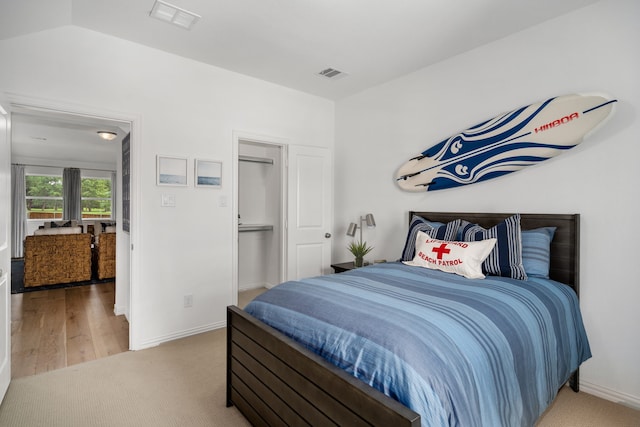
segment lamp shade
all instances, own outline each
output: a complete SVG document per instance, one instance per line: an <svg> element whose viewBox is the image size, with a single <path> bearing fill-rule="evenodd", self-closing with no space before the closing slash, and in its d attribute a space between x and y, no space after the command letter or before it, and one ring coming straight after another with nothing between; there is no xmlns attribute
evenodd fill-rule
<svg viewBox="0 0 640 427"><path fill-rule="evenodd" d="M375 219L374 218L372 214L367 214L365 219L368 227L372 228L376 227Z"/></svg>
<svg viewBox="0 0 640 427"><path fill-rule="evenodd" d="M346 233L346 235L353 237L355 235L357 228L357 224L351 222Z"/></svg>

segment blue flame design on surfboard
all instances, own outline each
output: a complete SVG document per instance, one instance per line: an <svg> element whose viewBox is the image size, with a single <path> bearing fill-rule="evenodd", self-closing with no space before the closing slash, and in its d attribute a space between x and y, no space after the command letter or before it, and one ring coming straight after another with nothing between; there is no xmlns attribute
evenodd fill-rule
<svg viewBox="0 0 640 427"><path fill-rule="evenodd" d="M548 159L574 147L580 142L612 113L615 101L596 95L565 95L517 109L481 123L442 141L424 151L401 166L396 175L396 182L403 189L409 191L432 191L462 186L502 176Z"/></svg>

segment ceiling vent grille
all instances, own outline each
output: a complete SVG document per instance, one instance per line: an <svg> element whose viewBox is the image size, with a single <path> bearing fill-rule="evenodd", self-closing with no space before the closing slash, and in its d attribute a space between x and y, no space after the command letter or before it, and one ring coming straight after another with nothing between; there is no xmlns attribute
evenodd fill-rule
<svg viewBox="0 0 640 427"><path fill-rule="evenodd" d="M336 80L343 77L347 76L348 74L333 68L326 68L318 73L318 75L329 79Z"/></svg>
<svg viewBox="0 0 640 427"><path fill-rule="evenodd" d="M173 24L184 29L190 30L193 26L201 17L201 16L186 10L160 0L156 0L150 13L150 16L159 20Z"/></svg>

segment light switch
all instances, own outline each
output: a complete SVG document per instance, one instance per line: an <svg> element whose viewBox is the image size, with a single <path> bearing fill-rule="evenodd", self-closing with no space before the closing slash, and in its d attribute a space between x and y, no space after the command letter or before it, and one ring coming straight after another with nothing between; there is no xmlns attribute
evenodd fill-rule
<svg viewBox="0 0 640 427"><path fill-rule="evenodd" d="M227 207L228 202L227 197L226 195L220 195L219 198L219 207Z"/></svg>
<svg viewBox="0 0 640 427"><path fill-rule="evenodd" d="M164 207L175 207L176 205L176 200L175 195L171 194L163 194L162 197L161 206Z"/></svg>

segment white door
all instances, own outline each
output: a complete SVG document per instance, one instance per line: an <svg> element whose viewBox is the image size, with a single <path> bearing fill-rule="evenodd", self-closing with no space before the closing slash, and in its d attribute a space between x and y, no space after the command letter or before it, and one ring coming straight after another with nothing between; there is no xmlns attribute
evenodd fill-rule
<svg viewBox="0 0 640 427"><path fill-rule="evenodd" d="M288 225L287 264L288 280L293 280L330 273L332 214L332 172L330 152L325 148L288 145Z"/></svg>
<svg viewBox="0 0 640 427"><path fill-rule="evenodd" d="M10 323L11 319L10 290L10 273L11 251L10 237L11 175L11 168L10 163L11 153L8 134L9 126L9 115L2 107L9 108L0 98L0 403L4 397L9 385L11 377L11 328Z"/></svg>

